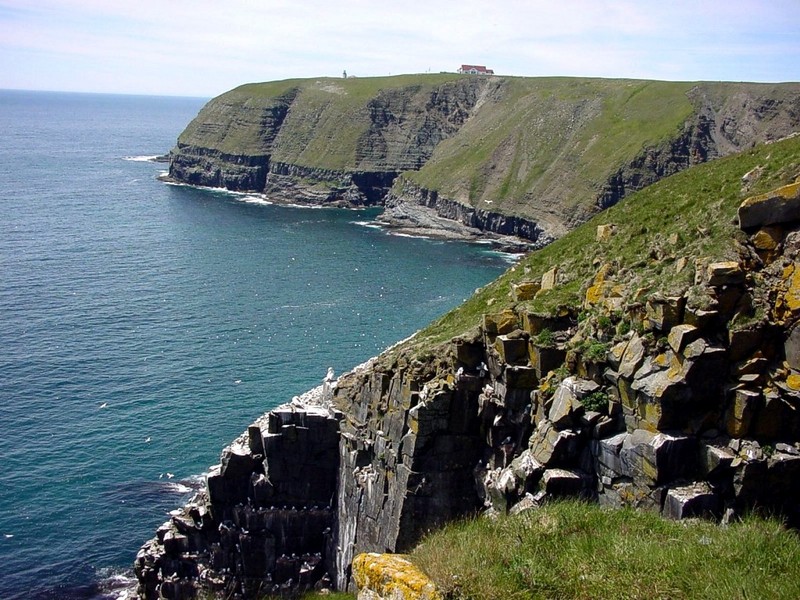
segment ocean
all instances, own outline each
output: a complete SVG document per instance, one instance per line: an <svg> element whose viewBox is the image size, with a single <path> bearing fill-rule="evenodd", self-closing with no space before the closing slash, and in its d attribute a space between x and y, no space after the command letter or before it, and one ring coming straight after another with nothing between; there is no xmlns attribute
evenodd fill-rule
<svg viewBox="0 0 800 600"><path fill-rule="evenodd" d="M395 236L371 225L377 210L313 209L272 205L263 198L161 183L156 178L167 166L146 159L169 151L181 130L204 104L205 99L0 91L0 367L0 599L117 598L129 584L136 552L174 508L186 502L225 446L260 414L321 383L329 366L339 375L414 332L458 304L509 266L506 258L478 245Z"/></svg>

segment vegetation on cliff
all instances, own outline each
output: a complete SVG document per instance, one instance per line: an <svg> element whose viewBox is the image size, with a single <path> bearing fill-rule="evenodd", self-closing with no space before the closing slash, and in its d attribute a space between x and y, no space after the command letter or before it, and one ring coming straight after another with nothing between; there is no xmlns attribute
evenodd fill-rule
<svg viewBox="0 0 800 600"><path fill-rule="evenodd" d="M736 597L796 595L796 574L786 557L795 555L797 540L778 533L779 525L748 520L754 510L769 511L800 524L800 181L800 137L794 136L682 171L627 198L549 246L526 257L455 310L372 361L261 418L225 450L208 477L206 489L165 523L138 554L136 566L142 597L190 597L197 589L240 590L247 598L266 590L307 589L327 579L339 589L351 589L354 559L365 552L407 552L428 532L478 511L499 519L491 530L484 520L450 529L440 547L425 541L418 556L433 548L468 582L455 584L450 570L425 566L453 598L530 597ZM372 154L360 155L364 162L418 144L395 119L408 97L382 88L381 102L370 102ZM490 102L490 86L510 86L506 80L456 78L440 84L459 87L457 108L439 112L438 135L460 121L464 104ZM594 500L603 507L636 508L676 520L705 516L728 523L745 522L721 533L629 513L610 516L583 505L550 506L564 496ZM269 120L289 121L304 90L288 85L284 104L270 105ZM714 586L696 588L707 568L714 561ZM647 528L660 534L654 548L642 544ZM567 566L558 562L552 544L565 546ZM661 152L645 153L668 176ZM283 164L281 177L310 174ZM440 108L455 97L433 90ZM263 166L237 172L252 180ZM243 164L244 157L227 157L226 165ZM752 132L739 140L748 145L759 137ZM427 111L411 112L424 124ZM748 545L747 560L736 548Z"/></svg>
<svg viewBox="0 0 800 600"><path fill-rule="evenodd" d="M675 82L573 78L476 77L446 73L373 78L291 80L243 85L212 100L180 136L171 156L170 174L175 180L280 196L289 189L294 200L304 200L303 188L308 187L308 203L374 204L389 196L393 203L420 203L416 193L426 196L426 208L474 227L495 231L503 219L485 219L486 214L525 219L540 226L550 238L557 237L634 190L687 167L787 135L797 128L800 111L800 85L794 84Z"/></svg>
<svg viewBox="0 0 800 600"><path fill-rule="evenodd" d="M413 560L427 572L449 599L471 600L559 598L564 600L586 598L620 599L699 598L724 600L754 598L790 599L800 597L800 536L783 528L779 522L754 517L724 528L709 522L664 520L657 515L628 509L609 510L579 502L558 502L533 512L495 520L479 519L452 524L425 539L413 553Z"/></svg>
<svg viewBox="0 0 800 600"><path fill-rule="evenodd" d="M694 286L695 260L712 257L716 260L736 259L743 234L735 221L737 208L745 198L792 182L800 176L800 135L786 140L757 147L749 151L701 165L674 175L632 195L543 249L527 256L494 282L479 290L462 305L428 326L409 342L423 355L438 344L464 334L481 322L482 316L516 304L532 312L554 314L562 307L580 308L601 264L612 264L626 299L630 301L654 294L673 295L688 291ZM518 303L513 300L511 287L524 281L540 281L545 273L555 269L557 284L552 289L539 292L534 299ZM597 227L612 224L615 232L606 240L597 240Z"/></svg>

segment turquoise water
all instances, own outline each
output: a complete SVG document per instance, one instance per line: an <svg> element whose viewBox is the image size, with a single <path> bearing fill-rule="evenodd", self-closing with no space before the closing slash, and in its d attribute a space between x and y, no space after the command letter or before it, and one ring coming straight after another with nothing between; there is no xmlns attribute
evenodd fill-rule
<svg viewBox="0 0 800 600"><path fill-rule="evenodd" d="M37 93L1 91L0 96L0 346L0 598L94 598L110 594L129 572L137 549L188 495L223 447L261 413L320 383L329 365L338 373L357 365L462 302L476 288L494 279L507 265L502 258L475 246L392 236L367 225L376 212L277 207L247 197L160 183L155 178L165 166L136 158L165 152L205 101L200 99Z"/></svg>

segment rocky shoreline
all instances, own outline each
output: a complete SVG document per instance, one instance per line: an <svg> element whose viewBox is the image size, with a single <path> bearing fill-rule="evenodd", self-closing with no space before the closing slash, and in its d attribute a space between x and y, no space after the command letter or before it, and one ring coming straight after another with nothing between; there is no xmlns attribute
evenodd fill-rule
<svg viewBox="0 0 800 600"><path fill-rule="evenodd" d="M599 316L579 318L577 306L550 315L509 307L484 315L479 328L444 344L421 359L411 345L401 345L340 378L327 377L322 386L262 416L226 449L208 477L206 489L171 517L137 555L136 570L141 598L185 599L208 591L237 599L323 587L353 589L352 562L362 552L406 552L428 531L456 518L481 511L498 514L528 511L554 498L577 495L610 507L633 506L675 519L705 517L730 521L756 508L784 515L792 523L800 523L800 418L793 409L800 401L800 183L742 203L738 218L745 231L739 261L698 261L694 278L710 301L701 305L684 295L626 303L608 265L601 265L586 292L583 310ZM558 284L555 274L547 271L540 281L519 282L510 290L516 304ZM769 321L742 328L734 325L742 311L760 297L769 301ZM612 345L603 341L623 317L638 325ZM598 241L614 234L599 227Z"/></svg>
<svg viewBox="0 0 800 600"><path fill-rule="evenodd" d="M386 207L374 220L375 225L393 234L449 241L457 241L486 244L496 251L511 254L522 254L541 247L541 242L537 244L513 235L506 235L484 231L438 215L433 210L423 206L410 204L404 204L393 207ZM157 176L158 181L172 185L195 187L199 189L213 189L232 194L259 198L268 203L283 206L317 208L334 208L354 210L369 208L361 204L354 204L342 199L331 202L302 195L298 196L287 193L277 195L252 192L241 192L186 183L166 174Z"/></svg>

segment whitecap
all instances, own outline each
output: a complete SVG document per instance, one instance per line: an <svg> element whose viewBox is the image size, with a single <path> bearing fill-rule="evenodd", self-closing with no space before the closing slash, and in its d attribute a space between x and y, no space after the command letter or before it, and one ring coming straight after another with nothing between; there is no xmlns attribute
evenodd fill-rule
<svg viewBox="0 0 800 600"><path fill-rule="evenodd" d="M266 206L273 205L273 202L268 200L265 196L259 196L250 195L242 197L242 201L249 204L264 205Z"/></svg>
<svg viewBox="0 0 800 600"><path fill-rule="evenodd" d="M182 494L187 494L195 491L195 489L183 483L179 482L169 482L164 485L166 491L171 493Z"/></svg>
<svg viewBox="0 0 800 600"><path fill-rule="evenodd" d="M384 227L374 221L351 221L350 224L356 225L372 229L384 230Z"/></svg>
<svg viewBox="0 0 800 600"><path fill-rule="evenodd" d="M406 233L394 232L390 231L389 234L398 237L412 238L425 239L431 239L431 237L430 236L422 235L410 234Z"/></svg>
<svg viewBox="0 0 800 600"><path fill-rule="evenodd" d="M107 598L112 597L116 600L133 600L137 598L136 591L137 581L131 572L120 572L114 569L107 568L98 569L97 574L100 580L98 586L103 598ZM115 594L112 596L108 595Z"/></svg>
<svg viewBox="0 0 800 600"><path fill-rule="evenodd" d="M154 162L161 157L159 155L142 155L138 156L127 156L123 157L123 160L134 162Z"/></svg>

